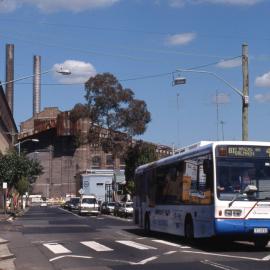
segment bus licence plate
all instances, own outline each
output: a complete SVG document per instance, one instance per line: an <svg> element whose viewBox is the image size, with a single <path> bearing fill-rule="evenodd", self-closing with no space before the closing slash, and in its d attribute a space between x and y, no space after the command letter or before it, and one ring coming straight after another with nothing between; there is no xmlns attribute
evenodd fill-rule
<svg viewBox="0 0 270 270"><path fill-rule="evenodd" d="M254 228L254 233L257 234L267 234L268 232L268 228Z"/></svg>

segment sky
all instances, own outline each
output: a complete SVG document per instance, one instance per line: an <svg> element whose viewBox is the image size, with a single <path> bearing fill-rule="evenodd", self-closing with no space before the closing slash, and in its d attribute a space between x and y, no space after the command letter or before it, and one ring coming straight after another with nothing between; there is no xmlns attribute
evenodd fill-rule
<svg viewBox="0 0 270 270"><path fill-rule="evenodd" d="M248 44L249 68L249 140L270 141L270 127L269 122L270 108L270 35L268 30L270 23L270 0L75 0L0 0L0 81L5 82L5 44L15 44L15 79L33 74L33 55L41 56L41 72L62 67L73 72L69 77L51 72L42 75L41 96L41 108L50 107L57 107L62 111L71 110L76 103L84 103L84 82L97 73L109 72L115 75L123 86L133 90L136 98L145 100L152 119L145 133L137 138L178 148L204 140L242 140L242 99L232 88L242 91L243 80L242 75L242 44ZM18 125L32 116L32 78L15 82L14 105L14 118ZM215 74L228 82L232 87L227 86L223 81L208 73L179 72L180 69L204 70ZM186 78L186 84L173 86L173 82L177 77Z"/></svg>

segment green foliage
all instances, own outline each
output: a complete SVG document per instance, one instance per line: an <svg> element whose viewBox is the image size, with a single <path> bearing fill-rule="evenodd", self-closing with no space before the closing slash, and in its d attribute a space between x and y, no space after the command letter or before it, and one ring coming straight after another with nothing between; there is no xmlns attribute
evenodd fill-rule
<svg viewBox="0 0 270 270"><path fill-rule="evenodd" d="M99 144L105 152L112 152L114 155L119 154L124 151L127 142L131 141L131 136L143 134L145 132L147 125L151 120L150 112L147 109L146 102L134 98L133 90L124 88L112 74L108 73L103 73L90 78L85 84L86 95L85 93L86 105L76 104L71 113L71 119L74 121L87 116L91 119L91 125L89 130L88 139L89 142L95 144Z"/></svg>
<svg viewBox="0 0 270 270"><path fill-rule="evenodd" d="M21 196L25 194L26 191L27 193L29 186L29 182L26 177L22 177L16 184L15 187L18 192Z"/></svg>
<svg viewBox="0 0 270 270"><path fill-rule="evenodd" d="M142 141L138 141L134 146L130 146L127 151L126 154L125 165L126 163L125 171L125 175L127 182L126 188L126 192L133 194L134 188L135 169L139 166L150 162L157 161L158 157L156 150L156 146Z"/></svg>
<svg viewBox="0 0 270 270"><path fill-rule="evenodd" d="M23 153L20 155L15 151L10 151L5 155L1 155L0 158L0 182L7 182L8 184L8 188L10 189L14 187L16 188L20 180L24 179L23 178L27 179L31 183L35 182L36 178L38 175L42 174L43 170L42 166L40 164L37 160L32 160L27 158Z"/></svg>

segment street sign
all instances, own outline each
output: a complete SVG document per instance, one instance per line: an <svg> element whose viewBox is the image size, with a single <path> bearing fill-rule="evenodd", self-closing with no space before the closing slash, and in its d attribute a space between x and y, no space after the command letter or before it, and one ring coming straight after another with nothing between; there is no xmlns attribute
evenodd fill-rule
<svg viewBox="0 0 270 270"><path fill-rule="evenodd" d="M83 195L84 191L85 190L81 189L77 192L81 195Z"/></svg>
<svg viewBox="0 0 270 270"><path fill-rule="evenodd" d="M3 182L3 189L7 189L7 182Z"/></svg>

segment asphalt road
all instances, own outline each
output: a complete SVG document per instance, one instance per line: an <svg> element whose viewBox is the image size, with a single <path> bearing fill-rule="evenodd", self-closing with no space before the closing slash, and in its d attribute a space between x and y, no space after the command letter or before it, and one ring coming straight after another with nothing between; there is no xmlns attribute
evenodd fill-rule
<svg viewBox="0 0 270 270"><path fill-rule="evenodd" d="M70 269L87 269L98 270L117 269L122 270L129 269L149 269L154 270L189 269L218 269L229 270L270 269L270 246L265 251L256 251L252 243L242 242L226 243L207 240L197 241L191 245L186 243L182 238L163 234L154 234L149 237L145 236L142 231L133 225L132 221L103 215L96 217L82 217L59 208L53 207L33 207L22 217L15 220L12 224L2 228L2 234L10 241L9 248L16 255L15 265L17 270Z"/></svg>

